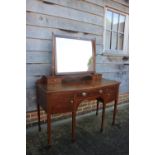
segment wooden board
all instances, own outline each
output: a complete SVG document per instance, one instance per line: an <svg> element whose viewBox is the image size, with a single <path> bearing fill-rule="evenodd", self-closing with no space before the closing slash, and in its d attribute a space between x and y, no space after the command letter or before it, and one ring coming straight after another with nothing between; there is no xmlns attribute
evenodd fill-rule
<svg viewBox="0 0 155 155"><path fill-rule="evenodd" d="M36 94L35 89L26 89L26 111L32 111L37 109L36 102Z"/></svg>
<svg viewBox="0 0 155 155"><path fill-rule="evenodd" d="M124 60L122 56L120 57L115 56L117 57L114 56L109 56L101 55L97 55L96 58L96 63L111 63L115 64L113 63L120 64L128 64L129 62L129 60L125 59Z"/></svg>
<svg viewBox="0 0 155 155"><path fill-rule="evenodd" d="M48 27L62 29L71 31L80 32L89 33L93 34L102 35L103 33L103 26L99 26L87 23L85 23L69 19L67 19L59 17L50 16L37 13L29 12L27 12L27 24L30 25L40 26L44 27Z"/></svg>
<svg viewBox="0 0 155 155"><path fill-rule="evenodd" d="M107 72L103 73L103 77L107 79L113 80L117 80L121 82L122 83L127 84L129 81L129 75L128 71L120 71L118 72Z"/></svg>
<svg viewBox="0 0 155 155"><path fill-rule="evenodd" d="M111 0L114 1L127 7L129 7L129 0L128 1L127 3L127 0Z"/></svg>
<svg viewBox="0 0 155 155"><path fill-rule="evenodd" d="M51 52L39 52L35 51L35 52L30 51L32 52L27 51L26 56L26 63L34 63L32 64L36 63L40 63L47 64L45 63L50 64L51 64L52 59L51 61L52 56Z"/></svg>
<svg viewBox="0 0 155 155"><path fill-rule="evenodd" d="M27 43L26 41L27 48L26 46L27 51L33 51L31 52L38 51L51 52L52 50L52 40L37 39L35 39L27 38ZM102 53L103 51L103 45L101 44L96 44L96 53Z"/></svg>
<svg viewBox="0 0 155 155"><path fill-rule="evenodd" d="M104 8L100 6L98 6L88 2L79 0L42 0L42 2L47 3L51 3L67 7L68 8L72 8L76 10L81 10L79 11L87 12L97 15L103 16L104 12Z"/></svg>
<svg viewBox="0 0 155 155"><path fill-rule="evenodd" d="M79 38L81 37L87 39L94 39L95 37L96 41L96 44L103 44L103 36L102 34L100 35L91 34L87 33L87 34L80 32L78 32L74 33L76 32L61 30L62 29L50 28L43 27L33 26L27 25L26 30L26 34L27 38L38 39L42 39L51 40L52 38L52 33L59 35L63 35L71 37L79 37Z"/></svg>
<svg viewBox="0 0 155 155"><path fill-rule="evenodd" d="M63 7L58 5L51 5L40 2L42 1L32 0L28 0L26 1L27 3L27 11L30 11L50 16L61 17L74 20L78 20L77 21L89 23L102 26L103 24L103 17L88 13L80 11L70 8Z"/></svg>
<svg viewBox="0 0 155 155"><path fill-rule="evenodd" d="M115 1L109 0L86 0L86 2L89 2L95 4L99 6L105 7L108 6L121 11L125 13L129 13L129 7L127 6L125 6Z"/></svg>
<svg viewBox="0 0 155 155"><path fill-rule="evenodd" d="M50 75L51 73L51 64L27 64L26 73L28 76L35 76Z"/></svg>
<svg viewBox="0 0 155 155"><path fill-rule="evenodd" d="M124 71L128 71L129 69L130 68L126 65L122 64L108 63L110 64L106 63L105 64L103 63L99 64L96 64L96 72L102 73L107 72L115 72Z"/></svg>
<svg viewBox="0 0 155 155"><path fill-rule="evenodd" d="M26 49L29 51L48 51L46 52L51 51L52 47L52 41L50 40L45 40L37 39L33 39L27 38L26 41Z"/></svg>
<svg viewBox="0 0 155 155"><path fill-rule="evenodd" d="M27 75L26 78L26 89L35 89L35 84L36 82L41 76Z"/></svg>

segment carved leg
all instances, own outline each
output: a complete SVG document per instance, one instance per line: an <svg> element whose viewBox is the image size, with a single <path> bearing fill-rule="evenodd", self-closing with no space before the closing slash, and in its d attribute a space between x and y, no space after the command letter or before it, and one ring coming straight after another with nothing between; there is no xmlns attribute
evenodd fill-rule
<svg viewBox="0 0 155 155"><path fill-rule="evenodd" d="M39 103L37 103L37 107L38 117L38 130L41 131L40 120L40 107Z"/></svg>
<svg viewBox="0 0 155 155"><path fill-rule="evenodd" d="M115 123L116 114L117 110L117 102L118 100L116 98L114 105L113 118L112 125L116 124Z"/></svg>
<svg viewBox="0 0 155 155"><path fill-rule="evenodd" d="M75 140L75 135L76 121L76 113L75 108L72 112L72 141L74 144Z"/></svg>
<svg viewBox="0 0 155 155"><path fill-rule="evenodd" d="M104 123L105 113L105 109L106 105L104 101L103 101L102 114L101 129L99 130L102 132L104 127Z"/></svg>
<svg viewBox="0 0 155 155"><path fill-rule="evenodd" d="M47 125L48 139L48 145L51 145L51 114L49 112L47 115Z"/></svg>
<svg viewBox="0 0 155 155"><path fill-rule="evenodd" d="M97 106L96 111L96 115L98 115L99 104L99 100L97 98Z"/></svg>

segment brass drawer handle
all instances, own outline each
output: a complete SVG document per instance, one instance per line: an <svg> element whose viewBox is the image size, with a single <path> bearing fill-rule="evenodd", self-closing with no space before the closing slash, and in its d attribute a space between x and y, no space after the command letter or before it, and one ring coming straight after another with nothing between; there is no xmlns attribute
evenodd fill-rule
<svg viewBox="0 0 155 155"><path fill-rule="evenodd" d="M86 96L87 94L88 93L84 92L83 91L82 96Z"/></svg>
<svg viewBox="0 0 155 155"><path fill-rule="evenodd" d="M100 88L99 93L102 94L103 92L102 88L101 90Z"/></svg>

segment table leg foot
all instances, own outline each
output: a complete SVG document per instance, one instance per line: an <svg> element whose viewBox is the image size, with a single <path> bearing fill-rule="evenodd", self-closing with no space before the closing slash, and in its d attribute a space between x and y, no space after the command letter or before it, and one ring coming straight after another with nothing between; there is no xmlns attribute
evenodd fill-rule
<svg viewBox="0 0 155 155"><path fill-rule="evenodd" d="M101 134L103 131L102 127L100 130Z"/></svg>
<svg viewBox="0 0 155 155"><path fill-rule="evenodd" d="M47 150L48 150L53 146L49 144L48 145L43 148Z"/></svg>
<svg viewBox="0 0 155 155"><path fill-rule="evenodd" d="M74 139L72 139L72 143L75 143L76 140Z"/></svg>
<svg viewBox="0 0 155 155"><path fill-rule="evenodd" d="M41 132L41 127L39 125L39 132Z"/></svg>

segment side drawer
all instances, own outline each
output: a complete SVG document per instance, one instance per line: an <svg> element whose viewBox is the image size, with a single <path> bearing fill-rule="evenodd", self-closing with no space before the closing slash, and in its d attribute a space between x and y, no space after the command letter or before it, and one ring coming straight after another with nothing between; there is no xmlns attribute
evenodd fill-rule
<svg viewBox="0 0 155 155"><path fill-rule="evenodd" d="M70 112L72 111L73 97L74 95L71 93L66 92L64 93L51 93L53 94L49 95L48 100L48 104L49 102L50 109L52 113L57 113Z"/></svg>
<svg viewBox="0 0 155 155"><path fill-rule="evenodd" d="M108 86L110 87L105 87L103 91L103 95L105 103L111 102L111 101L115 100L116 95L117 91L116 93L117 90L115 86Z"/></svg>

